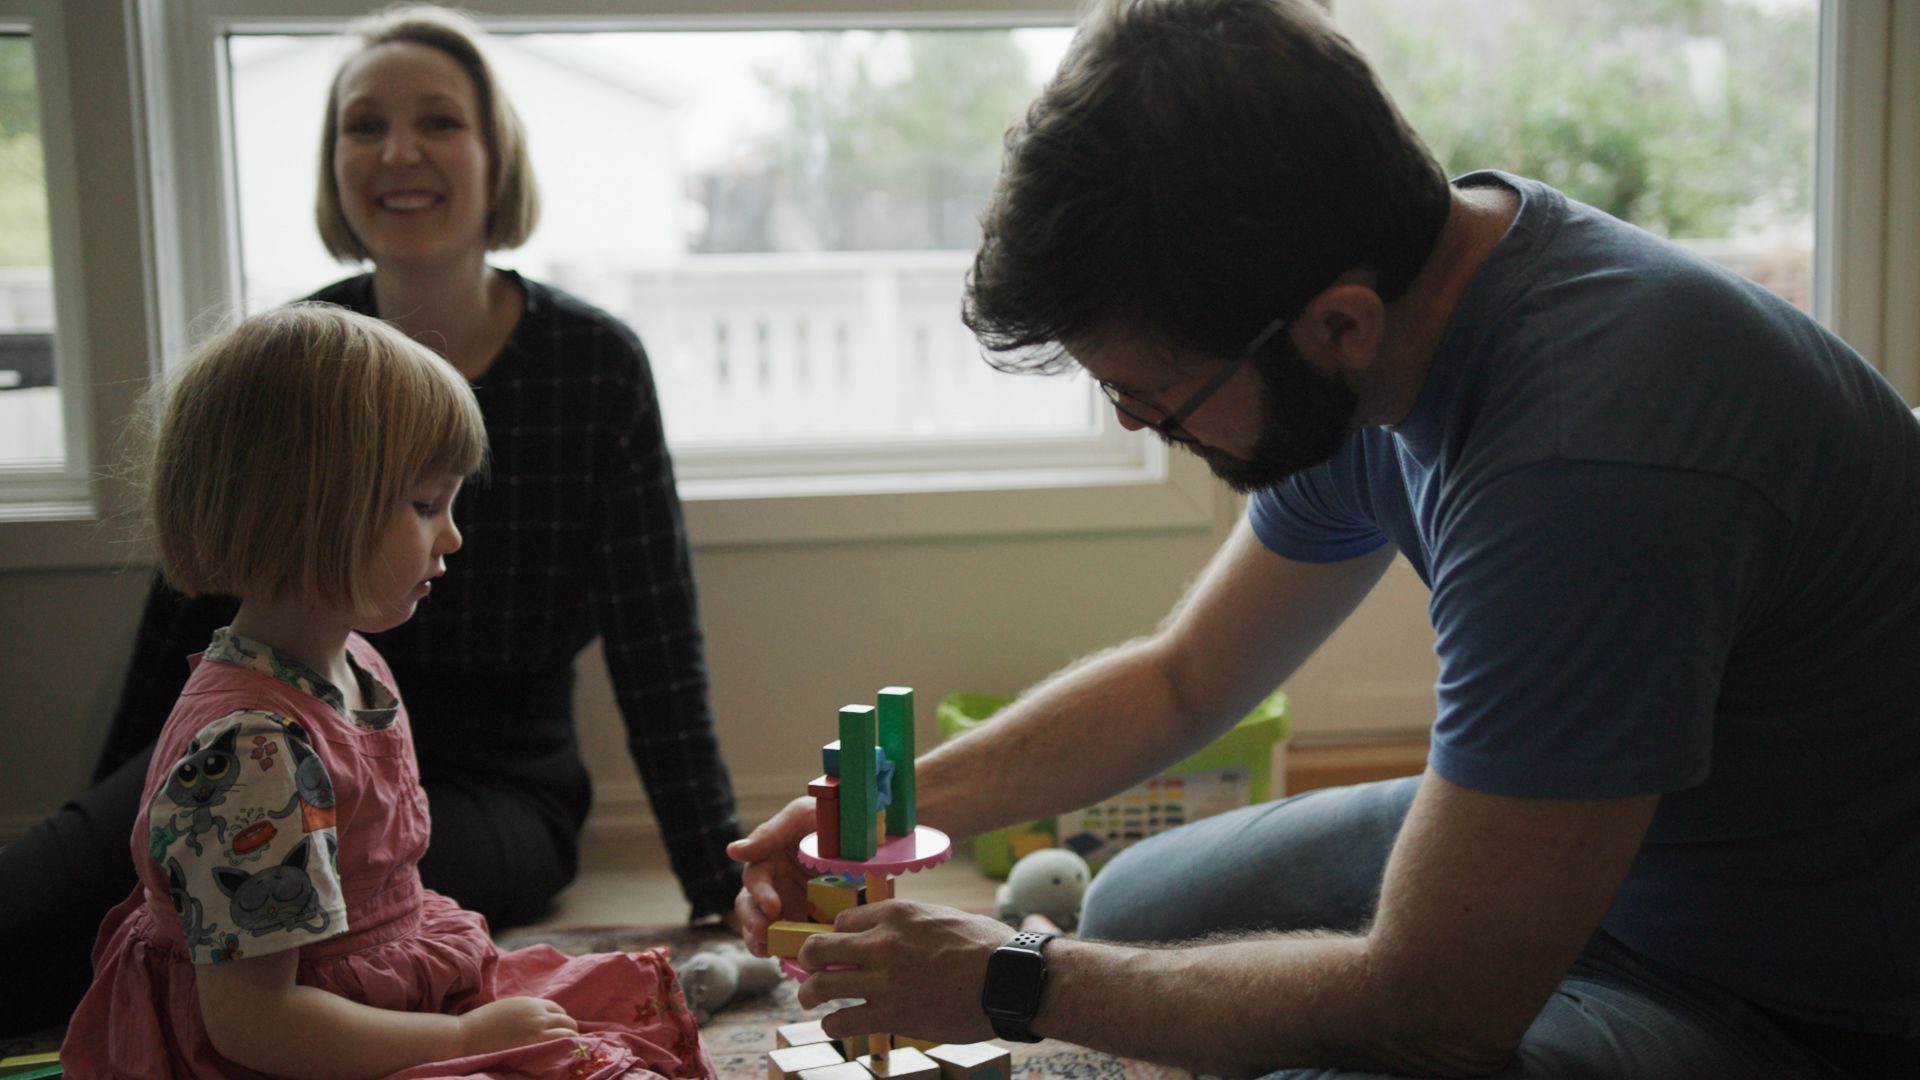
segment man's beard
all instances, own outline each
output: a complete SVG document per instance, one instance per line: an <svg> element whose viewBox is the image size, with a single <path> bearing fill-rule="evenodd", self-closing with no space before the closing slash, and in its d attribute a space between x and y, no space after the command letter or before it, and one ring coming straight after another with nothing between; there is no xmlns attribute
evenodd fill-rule
<svg viewBox="0 0 1920 1080"><path fill-rule="evenodd" d="M1328 461L1337 453L1352 432L1358 401L1352 389L1336 377L1319 372L1280 334L1281 356L1257 355L1251 359L1261 381L1261 431L1250 455L1244 459L1200 443L1188 447L1205 461L1213 473L1240 495L1279 485L1296 473Z"/></svg>

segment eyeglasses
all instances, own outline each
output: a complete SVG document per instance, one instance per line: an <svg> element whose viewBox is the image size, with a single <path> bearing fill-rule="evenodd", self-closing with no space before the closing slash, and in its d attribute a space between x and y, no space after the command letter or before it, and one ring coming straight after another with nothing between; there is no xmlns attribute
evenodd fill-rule
<svg viewBox="0 0 1920 1080"><path fill-rule="evenodd" d="M1095 380L1102 393L1116 409L1170 441L1191 445L1199 440L1183 427L1184 422L1216 392L1243 365L1265 344L1288 325L1288 319L1278 318L1271 322L1231 361L1214 374L1177 408L1157 421L1144 416L1126 403L1129 399L1144 408L1160 411L1104 380Z"/></svg>

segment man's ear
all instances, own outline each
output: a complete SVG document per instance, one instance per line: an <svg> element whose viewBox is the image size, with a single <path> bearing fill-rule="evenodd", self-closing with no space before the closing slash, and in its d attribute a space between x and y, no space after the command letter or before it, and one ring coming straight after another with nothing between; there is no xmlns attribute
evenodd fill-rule
<svg viewBox="0 0 1920 1080"><path fill-rule="evenodd" d="M1294 324L1295 340L1304 355L1325 370L1359 373L1371 370L1377 363L1385 333L1385 305L1373 289L1363 284L1343 282L1334 284L1314 297Z"/></svg>

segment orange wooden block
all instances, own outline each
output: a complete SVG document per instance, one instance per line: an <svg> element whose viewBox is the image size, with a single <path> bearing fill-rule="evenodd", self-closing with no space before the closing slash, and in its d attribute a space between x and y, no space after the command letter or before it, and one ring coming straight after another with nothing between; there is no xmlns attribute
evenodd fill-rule
<svg viewBox="0 0 1920 1080"><path fill-rule="evenodd" d="M875 873L869 875L866 893L866 903L873 903L894 898L893 880L885 874Z"/></svg>

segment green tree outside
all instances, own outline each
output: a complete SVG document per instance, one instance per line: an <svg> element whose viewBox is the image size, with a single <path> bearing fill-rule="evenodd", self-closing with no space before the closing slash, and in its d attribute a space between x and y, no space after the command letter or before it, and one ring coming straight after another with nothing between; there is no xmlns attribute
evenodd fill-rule
<svg viewBox="0 0 1920 1080"><path fill-rule="evenodd" d="M1664 235L1702 240L1807 218L1811 211L1817 4L1762 4L1749 0L1614 0L1610 4L1527 0L1464 6L1459 18L1404 18L1405 0L1337 0L1336 15L1372 59L1408 120L1424 135L1450 174L1489 166L1542 179L1584 202Z"/></svg>
<svg viewBox="0 0 1920 1080"><path fill-rule="evenodd" d="M39 131L38 108L31 41L23 35L0 35L0 266L49 266L50 248L43 153Z"/></svg>

